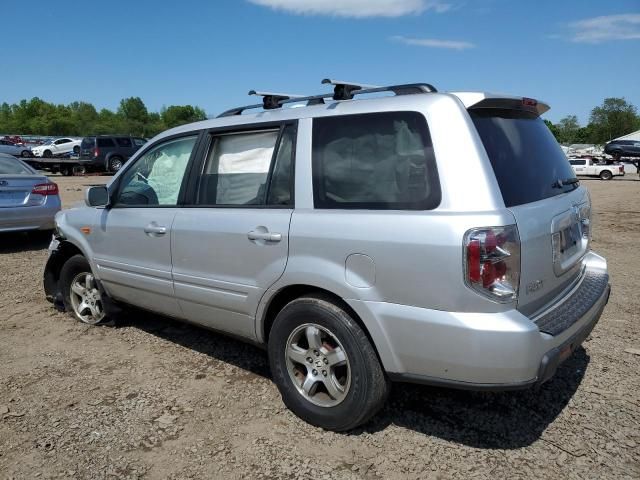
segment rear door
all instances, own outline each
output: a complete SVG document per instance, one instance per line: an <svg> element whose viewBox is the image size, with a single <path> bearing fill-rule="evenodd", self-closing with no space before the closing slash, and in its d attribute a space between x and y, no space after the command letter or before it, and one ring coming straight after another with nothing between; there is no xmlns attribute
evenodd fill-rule
<svg viewBox="0 0 640 480"><path fill-rule="evenodd" d="M293 160L296 130L295 123L262 125L243 131L210 131L204 163L194 181L191 204L177 213L173 226L171 242L175 295L186 319L219 330L250 338L255 338L255 315L260 300L265 292L283 273L287 262L290 222L293 209Z"/></svg>
<svg viewBox="0 0 640 480"><path fill-rule="evenodd" d="M590 216L590 203L587 191L576 182L573 170L552 134L536 113L518 109L498 108L471 108L470 114L485 147L501 190L505 205L515 217L521 243L521 270L518 309L527 315L533 313L550 301L579 276L581 269L581 261L589 246L588 224Z"/></svg>
<svg viewBox="0 0 640 480"><path fill-rule="evenodd" d="M112 196L112 207L101 211L98 225L89 237L100 278L110 295L117 299L133 305L180 318L181 313L174 295L171 273L171 231L178 206L184 194L184 185L197 137L191 134L163 141L153 146L141 156L119 178Z"/></svg>

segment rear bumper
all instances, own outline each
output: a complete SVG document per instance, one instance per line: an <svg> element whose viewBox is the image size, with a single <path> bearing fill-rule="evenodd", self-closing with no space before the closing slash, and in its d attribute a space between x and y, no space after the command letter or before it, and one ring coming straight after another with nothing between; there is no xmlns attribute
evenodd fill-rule
<svg viewBox="0 0 640 480"><path fill-rule="evenodd" d="M590 296L586 308L562 308L571 304L576 295L584 294L583 282L545 311L544 315L559 311L575 317L564 321L565 328L553 335L542 332L534 320L515 310L495 313L448 312L377 302L348 301L372 332L378 332L372 335L385 368L391 379L473 390L507 390L524 388L547 381L552 377L558 367L587 337L598 321L608 301L610 290L605 260L590 252L585 259L584 279L588 275L600 275L604 281L597 284L600 290ZM372 329L368 323L375 322Z"/></svg>
<svg viewBox="0 0 640 480"><path fill-rule="evenodd" d="M61 209L60 198L49 197L43 206L28 206L9 208L0 208L0 232L4 233L9 232L36 230L52 230L55 226L55 215Z"/></svg>

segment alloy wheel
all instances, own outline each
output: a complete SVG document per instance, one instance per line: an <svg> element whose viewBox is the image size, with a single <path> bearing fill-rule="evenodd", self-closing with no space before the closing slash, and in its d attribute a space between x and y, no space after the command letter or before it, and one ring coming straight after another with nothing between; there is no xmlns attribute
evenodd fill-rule
<svg viewBox="0 0 640 480"><path fill-rule="evenodd" d="M325 327L315 324L308 323L299 326L291 333L287 341L285 354L288 374L295 387L304 398L316 405L324 407L332 407L337 405L345 399L349 391L351 380L351 370L346 351L335 335Z"/></svg>
<svg viewBox="0 0 640 480"><path fill-rule="evenodd" d="M75 314L82 322L92 325L99 323L105 316L101 294L97 287L95 280L92 274L87 272L81 272L72 279L70 293L70 301Z"/></svg>

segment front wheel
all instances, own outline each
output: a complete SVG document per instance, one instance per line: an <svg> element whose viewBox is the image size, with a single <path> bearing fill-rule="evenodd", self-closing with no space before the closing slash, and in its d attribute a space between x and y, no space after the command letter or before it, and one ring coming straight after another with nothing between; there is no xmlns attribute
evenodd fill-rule
<svg viewBox="0 0 640 480"><path fill-rule="evenodd" d="M24 158L28 158L32 156L31 152L28 150L24 150L21 152L21 156Z"/></svg>
<svg viewBox="0 0 640 480"><path fill-rule="evenodd" d="M599 175L602 180L610 180L613 176L612 172L608 170L603 170Z"/></svg>
<svg viewBox="0 0 640 480"><path fill-rule="evenodd" d="M52 156L52 152L49 150L45 150L43 153L43 157L46 158L51 158Z"/></svg>
<svg viewBox="0 0 640 480"><path fill-rule="evenodd" d="M268 348L270 365L274 380L287 407L300 418L311 424L328 430L343 431L354 428L366 422L383 406L389 392L389 383L383 371L374 349L364 331L348 313L330 300L320 296L310 296L296 299L284 307L277 316L269 336Z"/></svg>
<svg viewBox="0 0 640 480"><path fill-rule="evenodd" d="M102 295L99 289L88 262L82 255L78 254L68 259L63 266L60 273L61 288L65 310L78 320L89 325L95 325L105 320L106 316Z"/></svg>

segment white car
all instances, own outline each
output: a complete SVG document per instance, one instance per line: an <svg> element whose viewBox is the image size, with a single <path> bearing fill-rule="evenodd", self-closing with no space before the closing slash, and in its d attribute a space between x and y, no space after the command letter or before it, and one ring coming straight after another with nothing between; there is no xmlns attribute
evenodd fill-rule
<svg viewBox="0 0 640 480"><path fill-rule="evenodd" d="M34 147L31 150L35 157L39 157L50 158L55 156L59 156L70 153L79 154L80 150L81 139L76 139L66 137L55 139L45 144Z"/></svg>

